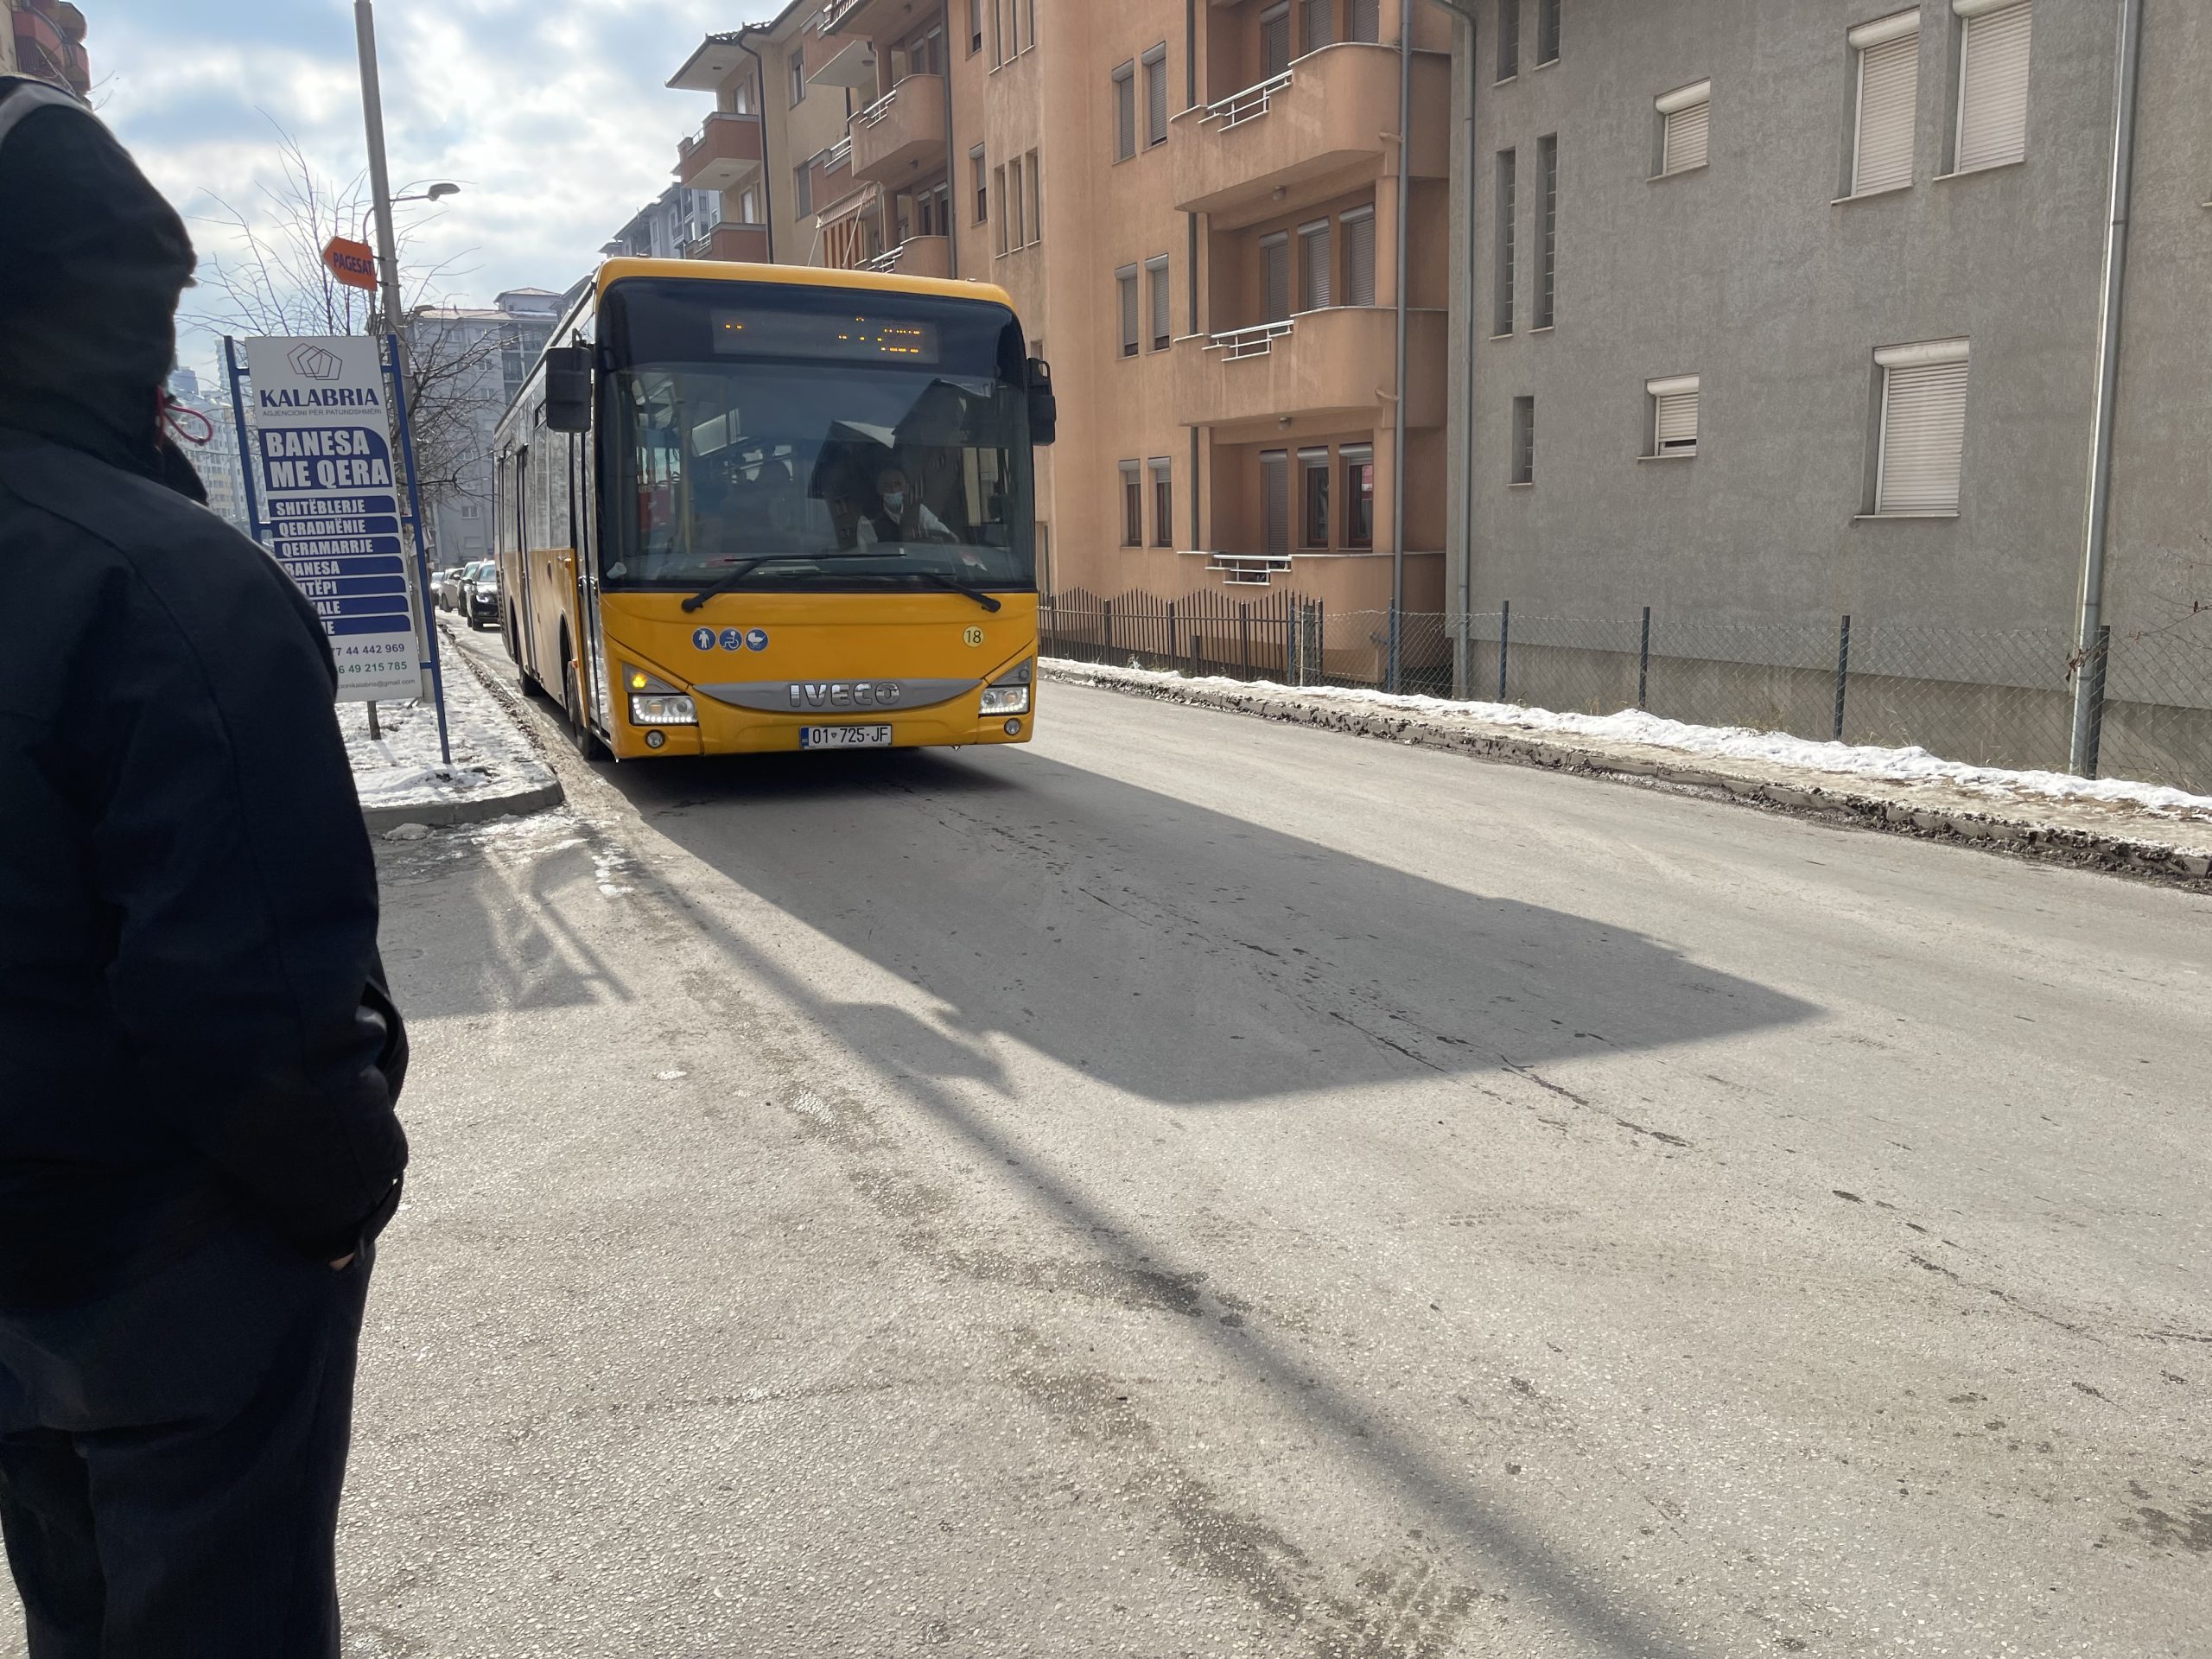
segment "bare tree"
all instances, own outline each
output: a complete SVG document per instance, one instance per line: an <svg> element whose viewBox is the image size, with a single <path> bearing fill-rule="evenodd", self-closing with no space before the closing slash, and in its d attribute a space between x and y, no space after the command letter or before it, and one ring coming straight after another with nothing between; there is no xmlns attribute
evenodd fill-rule
<svg viewBox="0 0 2212 1659"><path fill-rule="evenodd" d="M250 213L220 197L213 198L219 211L200 220L221 231L224 247L203 259L191 320L218 332L245 335L341 335L382 326L375 294L340 283L323 261L323 248L333 236L362 238L371 207L363 175L340 181L320 171L292 136L273 120L282 167L277 181L259 185L257 211ZM404 316L400 320L418 486L428 505L459 497L488 423L484 418L487 385L498 386L501 342L498 331L435 326L445 284L459 274L454 259L411 266L407 254L420 224L396 226Z"/></svg>

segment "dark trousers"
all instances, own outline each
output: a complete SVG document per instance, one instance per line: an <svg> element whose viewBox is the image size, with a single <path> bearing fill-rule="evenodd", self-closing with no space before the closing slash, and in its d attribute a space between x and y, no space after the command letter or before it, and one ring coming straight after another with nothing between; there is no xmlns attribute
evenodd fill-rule
<svg viewBox="0 0 2212 1659"><path fill-rule="evenodd" d="M79 1366L35 1322L0 1320L0 1388L12 1382L14 1413L0 1413L0 1529L25 1612L31 1659L339 1659L334 1534L349 1440L357 1351L371 1263L366 1255L343 1273L263 1249L200 1264L156 1311L139 1305L105 1309L99 1325L135 1312L147 1316L149 1342L111 1344ZM132 1347L154 1376L131 1383L116 1368ZM155 1351L163 1338L189 1345L187 1352Z"/></svg>

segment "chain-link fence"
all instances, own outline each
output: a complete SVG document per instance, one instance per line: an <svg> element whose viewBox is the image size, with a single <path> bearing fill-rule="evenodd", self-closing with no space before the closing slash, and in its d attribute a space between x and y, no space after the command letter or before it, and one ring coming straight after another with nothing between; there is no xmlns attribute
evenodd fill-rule
<svg viewBox="0 0 2212 1659"><path fill-rule="evenodd" d="M2090 772L2212 793L2212 614L2159 632L2112 631L2085 657L2064 629L1995 632L1847 617L1735 621L1649 610L1615 618L1532 614L1511 607L1465 616L1330 609L1318 600L1271 588L1246 599L1215 590L1167 601L1140 592L1109 598L1077 590L1047 598L1041 619L1049 656L1306 685L1363 687L1600 715L1635 708L1688 722L1775 731L1815 740L1920 747L1948 760L1996 766L2069 771L2077 677L2088 682Z"/></svg>

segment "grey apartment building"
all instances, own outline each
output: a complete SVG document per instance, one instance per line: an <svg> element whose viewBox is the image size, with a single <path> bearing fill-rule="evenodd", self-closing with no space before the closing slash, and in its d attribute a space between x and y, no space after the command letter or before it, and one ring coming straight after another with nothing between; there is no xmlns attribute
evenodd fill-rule
<svg viewBox="0 0 2212 1659"><path fill-rule="evenodd" d="M1933 0L1906 9L1873 0L1465 0L1455 32L1448 591L1460 689L1494 694L1503 636L1522 701L1626 702L1639 672L1658 711L1788 727L1822 736L1842 617L1852 618L1853 738L1916 741L1995 761L2062 764L2071 721L2065 657L2082 625L2101 418L2110 422L2101 620L2112 628L2106 764L2212 785L2212 544L2203 460L2212 435L2212 5L2192 0ZM2123 18L2140 26L2113 396L2101 404L2117 115L2128 79Z"/></svg>

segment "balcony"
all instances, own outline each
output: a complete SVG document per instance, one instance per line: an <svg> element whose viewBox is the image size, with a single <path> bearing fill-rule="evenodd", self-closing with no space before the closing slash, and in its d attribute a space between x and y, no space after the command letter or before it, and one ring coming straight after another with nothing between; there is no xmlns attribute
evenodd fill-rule
<svg viewBox="0 0 2212 1659"><path fill-rule="evenodd" d="M1173 204L1178 211L1210 213L1222 228L1346 191L1378 177L1394 160L1386 136L1397 130L1400 64L1396 48L1342 42L1297 60L1287 73L1198 111L1178 116L1181 140L1174 146ZM1421 53L1413 63L1414 106L1431 118L1416 118L1410 163L1414 178L1442 179L1448 170L1449 60L1437 54Z"/></svg>
<svg viewBox="0 0 2212 1659"><path fill-rule="evenodd" d="M678 183L690 189L720 192L737 188L761 168L763 149L760 121L759 116L718 112L709 115L699 137L682 142L675 173Z"/></svg>
<svg viewBox="0 0 2212 1659"><path fill-rule="evenodd" d="M765 225L729 221L717 226L707 234L686 245L684 255L689 258L753 264L769 263L768 229Z"/></svg>
<svg viewBox="0 0 2212 1659"><path fill-rule="evenodd" d="M945 80L940 75L910 74L893 90L853 117L848 126L852 145L852 175L856 178L897 188L910 183L925 168L942 168L946 158Z"/></svg>
<svg viewBox="0 0 2212 1659"><path fill-rule="evenodd" d="M881 255L863 262L856 268L877 274L896 274L903 276L949 279L951 272L949 238L942 236L910 237L906 242Z"/></svg>
<svg viewBox="0 0 2212 1659"><path fill-rule="evenodd" d="M32 0L30 6L13 12L10 24L19 69L24 74L56 82L84 96L90 84L88 60L81 41L86 31L83 16L74 5L46 0Z"/></svg>
<svg viewBox="0 0 2212 1659"><path fill-rule="evenodd" d="M918 7L917 0L830 0L823 15L821 32L825 37L880 38L886 35L901 35L915 24L938 16L937 5L925 3Z"/></svg>
<svg viewBox="0 0 2212 1659"><path fill-rule="evenodd" d="M1224 442L1252 441L1280 434L1286 419L1355 429L1388 423L1388 404L1395 359L1395 315L1389 308L1346 307L1305 312L1286 321L1211 336L1186 336L1174 346L1175 417L1183 426L1211 426ZM1417 308L1408 314L1407 426L1411 429L1438 427L1445 419L1446 312Z"/></svg>

